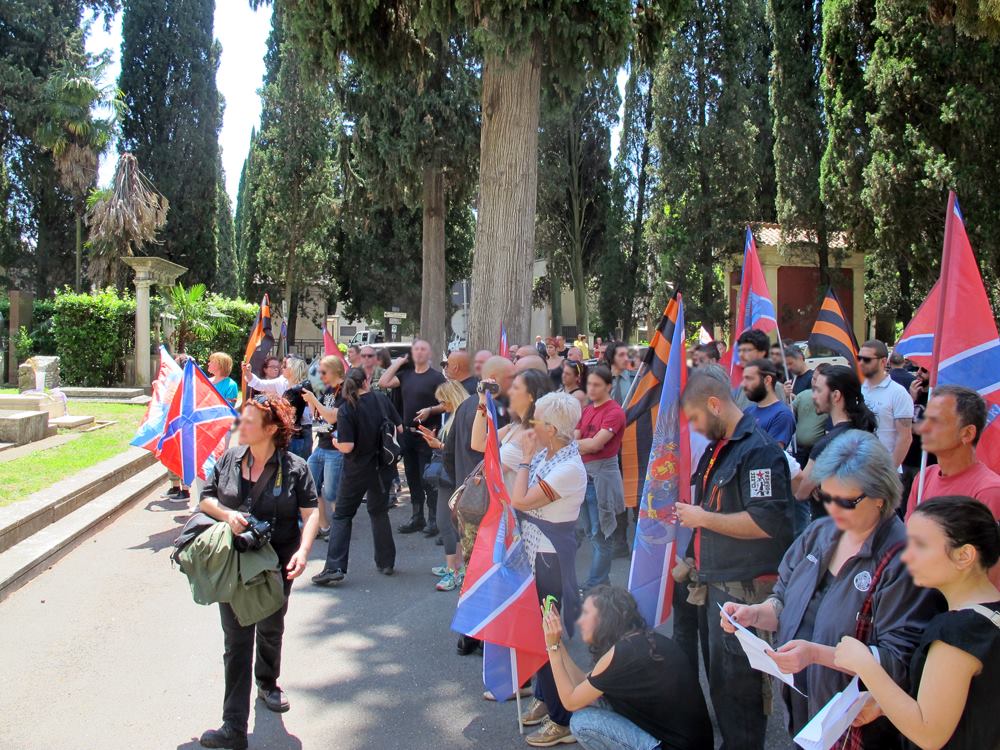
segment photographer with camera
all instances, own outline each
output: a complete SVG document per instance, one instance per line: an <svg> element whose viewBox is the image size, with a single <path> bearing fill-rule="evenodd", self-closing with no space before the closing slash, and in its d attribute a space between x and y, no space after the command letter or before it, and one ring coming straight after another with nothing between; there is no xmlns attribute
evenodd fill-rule
<svg viewBox="0 0 1000 750"><path fill-rule="evenodd" d="M225 690L222 728L205 732L199 741L204 748L246 749L255 637L257 657L253 672L258 688L258 696L272 712L285 712L290 704L277 682L280 672L282 638L288 596L294 579L304 571L318 528L317 491L305 461L287 450L294 430L293 407L275 394L258 395L244 405L239 424L239 445L224 452L201 494L200 510L212 518L228 523L234 535L234 547L239 551L258 550L269 544L277 555L279 570L283 571L285 603L277 612L249 626L241 626L230 604L219 604L225 644Z"/></svg>

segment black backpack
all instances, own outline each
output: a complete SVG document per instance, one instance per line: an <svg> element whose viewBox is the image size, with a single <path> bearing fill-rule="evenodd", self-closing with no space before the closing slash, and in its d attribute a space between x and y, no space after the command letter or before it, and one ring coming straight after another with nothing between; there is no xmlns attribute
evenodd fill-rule
<svg viewBox="0 0 1000 750"><path fill-rule="evenodd" d="M397 427L388 414L386 408L387 399L382 393L372 393L376 398L382 417L379 429L379 448L377 458L377 463L380 468L387 468L395 466L401 452L397 436Z"/></svg>

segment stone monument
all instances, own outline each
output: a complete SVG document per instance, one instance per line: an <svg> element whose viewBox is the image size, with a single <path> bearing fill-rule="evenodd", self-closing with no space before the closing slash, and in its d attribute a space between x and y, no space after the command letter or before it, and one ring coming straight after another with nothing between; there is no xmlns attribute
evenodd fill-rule
<svg viewBox="0 0 1000 750"><path fill-rule="evenodd" d="M59 357L53 356L35 356L20 365L18 369L18 388L21 393L31 390L39 390L44 391L59 388L61 384L60 376Z"/></svg>
<svg viewBox="0 0 1000 750"><path fill-rule="evenodd" d="M188 269L162 258L149 256L122 257L122 261L135 270L136 274L134 281L136 292L135 337L135 385L145 387L151 385L150 292L153 285L170 286Z"/></svg>

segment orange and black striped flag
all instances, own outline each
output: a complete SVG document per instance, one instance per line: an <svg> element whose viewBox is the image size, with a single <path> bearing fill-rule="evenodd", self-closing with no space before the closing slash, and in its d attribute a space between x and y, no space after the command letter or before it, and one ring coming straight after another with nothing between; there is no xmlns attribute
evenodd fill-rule
<svg viewBox="0 0 1000 750"><path fill-rule="evenodd" d="M649 457L658 414L662 385L665 375L680 306L676 291L669 301L652 339L639 372L639 380L634 384L630 397L624 406L626 414L626 426L622 442L621 457L626 507L636 507L645 482Z"/></svg>
<svg viewBox="0 0 1000 750"><path fill-rule="evenodd" d="M858 370L858 344L852 328L848 322L844 309L832 286L829 286L816 321L809 336L808 343L811 350L825 348L845 358L853 369Z"/></svg>
<svg viewBox="0 0 1000 750"><path fill-rule="evenodd" d="M263 377L263 368L265 360L274 347L275 342L272 331L269 297L266 293L261 302L259 312L251 331L243 361L250 363L252 372L259 377ZM244 396L247 396L247 385L244 381Z"/></svg>

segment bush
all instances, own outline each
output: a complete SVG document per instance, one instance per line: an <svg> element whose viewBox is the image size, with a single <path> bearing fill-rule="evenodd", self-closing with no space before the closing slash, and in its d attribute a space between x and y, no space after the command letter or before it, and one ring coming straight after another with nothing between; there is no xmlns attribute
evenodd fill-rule
<svg viewBox="0 0 1000 750"><path fill-rule="evenodd" d="M91 294L77 294L67 290L56 294L52 319L52 329L60 362L61 376L68 385L91 387L112 386L124 380L126 355L133 349L135 302L129 295L119 293L113 287Z"/></svg>
<svg viewBox="0 0 1000 750"><path fill-rule="evenodd" d="M259 309L259 305L238 299L231 299L209 293L208 300L225 318L217 321L212 327L212 333L205 337L201 337L187 346L187 353L196 358L196 361L204 366L211 352L219 351L227 353L233 358L235 376L238 380L237 368L244 356L248 338Z"/></svg>
<svg viewBox="0 0 1000 750"><path fill-rule="evenodd" d="M32 357L36 354L35 347L35 342L25 326L21 326L15 335L14 340L17 356L22 361L26 360Z"/></svg>

